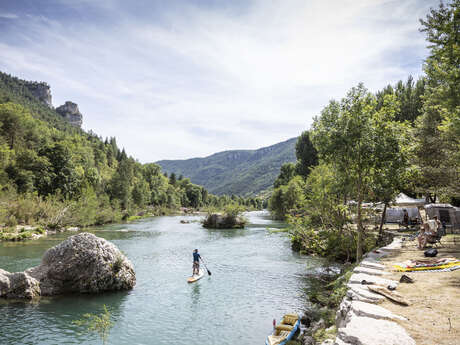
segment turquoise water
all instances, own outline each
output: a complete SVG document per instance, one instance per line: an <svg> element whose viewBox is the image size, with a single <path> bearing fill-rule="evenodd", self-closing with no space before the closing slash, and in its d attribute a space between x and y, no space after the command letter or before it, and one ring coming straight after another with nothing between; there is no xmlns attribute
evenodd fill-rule
<svg viewBox="0 0 460 345"><path fill-rule="evenodd" d="M40 302L31 303L0 300L0 344L102 344L97 335L87 333L72 323L86 313L100 313L104 304L108 306L114 322L107 344L198 345L210 345L263 344L272 327L272 320L289 311L300 311L305 303L304 290L309 285L304 273L317 269L321 265L317 260L291 252L289 240L286 234L271 232L266 228L283 228L283 223L271 221L265 212L250 212L248 216L250 224L246 229L230 230L208 230L201 227L198 216L155 217L130 224L113 225L91 230L95 234L113 242L124 252L134 265L138 283L132 291L94 295L74 295L40 299ZM10 271L20 271L38 264L45 250L59 243L74 233L64 233L25 243L0 243L0 268ZM193 284L187 284L186 280L192 269L192 251L198 247L212 274ZM180 224L181 219L190 220L191 224Z"/></svg>

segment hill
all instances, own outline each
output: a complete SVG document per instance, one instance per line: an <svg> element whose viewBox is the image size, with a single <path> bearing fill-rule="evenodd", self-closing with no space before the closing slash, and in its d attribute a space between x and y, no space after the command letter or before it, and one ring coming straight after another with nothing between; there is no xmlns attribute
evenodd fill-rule
<svg viewBox="0 0 460 345"><path fill-rule="evenodd" d="M229 198L219 198L210 194L202 187L191 183L189 179L174 181L165 177L157 164L142 164L118 147L115 138L103 139L90 131L86 132L80 128L82 117L75 103L67 102L61 107L53 108L50 86L43 82L31 82L0 72L0 239L16 239L16 224L40 225L52 229L63 228L67 226L85 226L119 221L138 214L160 214L183 207L197 208L210 205L223 208ZM257 206L253 199L251 205ZM243 203L247 200L237 200ZM30 232L25 238L30 238Z"/></svg>
<svg viewBox="0 0 460 345"><path fill-rule="evenodd" d="M178 176L182 175L189 178L192 182L203 186L213 194L218 194L253 195L271 187L279 172L281 165L287 162L296 162L295 149L297 138L293 138L286 141L270 146L254 150L233 150L220 152L204 158L195 158L184 160L164 160L156 162L167 174L174 173Z"/></svg>

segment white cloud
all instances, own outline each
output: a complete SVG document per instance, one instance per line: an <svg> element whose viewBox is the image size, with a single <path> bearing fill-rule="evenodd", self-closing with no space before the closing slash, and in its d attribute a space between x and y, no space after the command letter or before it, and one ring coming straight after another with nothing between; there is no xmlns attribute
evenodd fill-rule
<svg viewBox="0 0 460 345"><path fill-rule="evenodd" d="M1 18L6 19L15 19L19 18L16 14L10 13L1 13L0 11L0 20Z"/></svg>
<svg viewBox="0 0 460 345"><path fill-rule="evenodd" d="M342 97L348 89L362 81L373 91L412 74L420 74L422 59L426 53L423 35L418 32L418 19L427 14L429 6L436 6L436 1L366 1L362 0L324 1L260 1L238 11L219 8L208 9L182 5L180 11L168 11L162 14L162 21L150 21L123 12L111 2L104 2L104 13L118 19L109 25L68 23L38 16L19 27L17 34L22 36L25 44L13 44L0 41L0 69L31 79L42 79L50 83L56 106L67 100L77 101L84 116L84 127L104 136L114 136L133 155L143 161L201 156L225 149L262 147L298 135L331 99ZM86 0L77 6L88 4Z"/></svg>

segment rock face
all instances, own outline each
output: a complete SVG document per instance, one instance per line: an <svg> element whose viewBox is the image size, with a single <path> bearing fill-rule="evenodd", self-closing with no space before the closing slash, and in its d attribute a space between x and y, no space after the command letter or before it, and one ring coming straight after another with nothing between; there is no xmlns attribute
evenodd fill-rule
<svg viewBox="0 0 460 345"><path fill-rule="evenodd" d="M44 83L31 82L26 84L27 89L31 92L33 96L37 98L40 101L49 107L52 107L52 99L51 94L50 87L48 84Z"/></svg>
<svg viewBox="0 0 460 345"><path fill-rule="evenodd" d="M65 241L47 251L44 256L40 265L29 269L24 272L10 273L0 270L0 297L11 298L31 298L39 296L47 296L73 292L82 293L97 293L116 290L127 290L133 288L136 282L135 273L131 262L111 243L90 233L82 233L70 237Z"/></svg>
<svg viewBox="0 0 460 345"><path fill-rule="evenodd" d="M77 104L66 100L65 104L60 106L61 107L56 108L56 111L67 121L71 124L77 127L81 127L82 123L82 119L83 117L78 108Z"/></svg>

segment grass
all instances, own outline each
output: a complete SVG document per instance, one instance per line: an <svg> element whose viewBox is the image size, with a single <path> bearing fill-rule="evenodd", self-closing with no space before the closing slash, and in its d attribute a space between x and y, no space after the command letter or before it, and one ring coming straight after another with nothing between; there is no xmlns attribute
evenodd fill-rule
<svg viewBox="0 0 460 345"><path fill-rule="evenodd" d="M128 223L129 222L137 220L141 219L144 217L135 215L133 216L129 216L127 219Z"/></svg>

